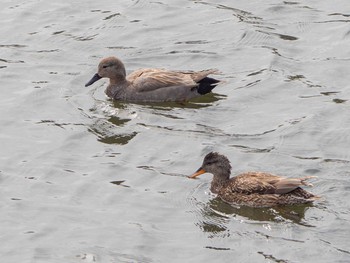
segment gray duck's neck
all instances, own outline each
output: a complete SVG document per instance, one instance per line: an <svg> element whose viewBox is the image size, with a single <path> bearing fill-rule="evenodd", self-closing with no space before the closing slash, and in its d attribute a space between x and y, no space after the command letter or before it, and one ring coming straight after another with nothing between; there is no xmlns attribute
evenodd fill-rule
<svg viewBox="0 0 350 263"><path fill-rule="evenodd" d="M123 79L118 80L120 81L116 81L114 78L113 80L111 79L109 84L105 92L109 97L114 98L124 94L129 84L127 80L125 78Z"/></svg>

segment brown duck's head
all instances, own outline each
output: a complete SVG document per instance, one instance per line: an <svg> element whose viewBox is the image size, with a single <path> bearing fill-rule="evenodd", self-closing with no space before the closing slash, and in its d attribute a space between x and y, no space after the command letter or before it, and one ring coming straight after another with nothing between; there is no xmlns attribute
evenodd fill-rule
<svg viewBox="0 0 350 263"><path fill-rule="evenodd" d="M92 85L93 83L102 78L107 77L105 78L110 78L111 82L115 82L119 80L124 80L126 76L126 73L124 65L121 60L115 57L108 57L103 59L102 59L98 66L98 73L95 74L89 82L85 84L85 87Z"/></svg>
<svg viewBox="0 0 350 263"><path fill-rule="evenodd" d="M231 167L230 162L227 157L216 152L209 152L205 157L203 161L202 166L192 175L188 177L190 178L194 178L204 173L210 173L214 175L214 177L223 177L223 179L228 179L230 175L231 171Z"/></svg>

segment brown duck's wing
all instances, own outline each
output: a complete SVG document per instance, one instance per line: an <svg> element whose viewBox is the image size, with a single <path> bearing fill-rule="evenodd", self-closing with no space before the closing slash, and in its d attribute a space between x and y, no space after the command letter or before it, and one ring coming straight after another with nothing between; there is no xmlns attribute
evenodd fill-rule
<svg viewBox="0 0 350 263"><path fill-rule="evenodd" d="M275 186L272 184L278 181L280 177L273 175L265 173L255 172L247 172L249 173L244 173L232 178L230 182L230 187L232 191L244 194L254 194L252 193L261 194L274 194L276 190Z"/></svg>
<svg viewBox="0 0 350 263"><path fill-rule="evenodd" d="M144 92L153 91L162 88L174 86L188 87L189 89L197 86L197 83L192 79L191 74L186 74L182 72L170 71L159 69L142 69L137 71L136 71L127 76L127 80L131 82L133 87L139 92Z"/></svg>
<svg viewBox="0 0 350 263"><path fill-rule="evenodd" d="M312 178L312 176L300 178L286 178L278 176L272 174L257 172L249 172L237 176L233 178L230 184L232 191L248 194L256 193L259 194L285 194L290 192L294 190L303 185L306 186L313 186L305 180Z"/></svg>

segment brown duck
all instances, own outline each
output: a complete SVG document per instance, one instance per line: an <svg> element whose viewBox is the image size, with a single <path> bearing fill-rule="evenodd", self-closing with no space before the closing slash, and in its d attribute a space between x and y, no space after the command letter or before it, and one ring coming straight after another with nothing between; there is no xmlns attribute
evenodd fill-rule
<svg viewBox="0 0 350 263"><path fill-rule="evenodd" d="M298 178L286 178L262 172L248 172L240 174L234 177L230 178L231 170L230 162L227 157L215 152L211 152L205 156L202 166L189 178L194 178L206 172L214 174L210 190L215 193L224 201L228 203L253 207L270 207L282 205L290 205L310 203L319 198L319 197L301 188L300 186L313 186L305 180L315 177L313 176Z"/></svg>
<svg viewBox="0 0 350 263"><path fill-rule="evenodd" d="M105 92L111 99L126 101L151 102L156 102L173 101L182 102L208 93L212 91L220 81L213 78L208 77L208 75L218 73L217 70L210 69L196 72L194 71L174 71L162 69L158 69L150 68L137 70L126 76L126 71L124 65L121 60L115 57L109 57L103 59L98 66L98 71L85 86L89 86L101 78L109 78L110 82Z"/></svg>

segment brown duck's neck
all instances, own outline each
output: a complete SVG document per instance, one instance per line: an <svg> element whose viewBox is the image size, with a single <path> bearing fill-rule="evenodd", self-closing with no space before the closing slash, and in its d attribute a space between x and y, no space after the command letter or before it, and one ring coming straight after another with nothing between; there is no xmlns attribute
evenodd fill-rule
<svg viewBox="0 0 350 263"><path fill-rule="evenodd" d="M230 177L230 174L226 174L222 175L214 175L214 177L211 183L211 189L210 187L211 192L216 193L218 193L222 187L223 188L228 182Z"/></svg>

